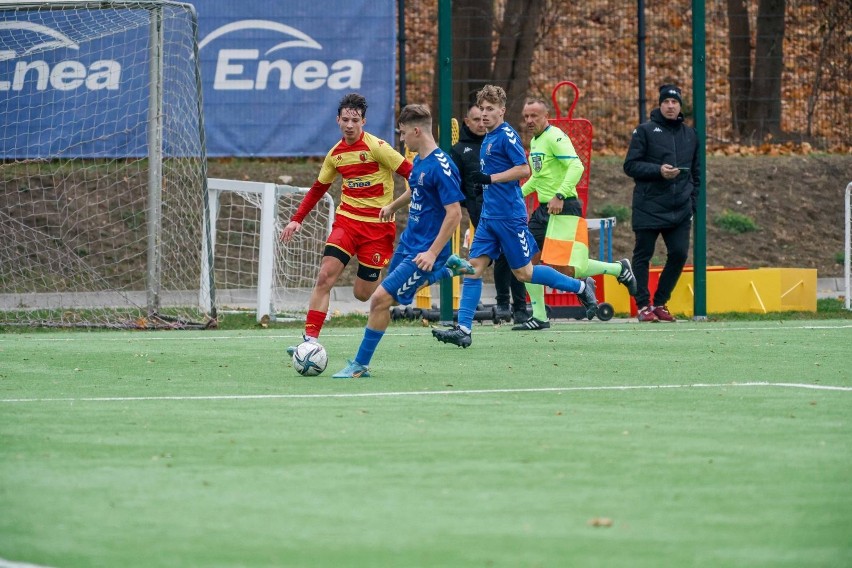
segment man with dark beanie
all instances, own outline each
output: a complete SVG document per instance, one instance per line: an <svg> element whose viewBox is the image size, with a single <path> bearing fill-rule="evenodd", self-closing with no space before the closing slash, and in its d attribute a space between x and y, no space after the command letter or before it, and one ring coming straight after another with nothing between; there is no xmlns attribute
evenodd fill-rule
<svg viewBox="0 0 852 568"><path fill-rule="evenodd" d="M634 129L623 168L625 173L635 180L632 201L632 226L635 236L632 264L637 283L636 302L639 322L675 322L666 305L679 279L688 256L692 221L696 206L699 188L699 169L698 138L695 129L684 124L681 89L672 83L659 87L659 107L651 112L650 120ZM667 251L666 261L652 302L648 287L650 262L659 236L663 238Z"/></svg>

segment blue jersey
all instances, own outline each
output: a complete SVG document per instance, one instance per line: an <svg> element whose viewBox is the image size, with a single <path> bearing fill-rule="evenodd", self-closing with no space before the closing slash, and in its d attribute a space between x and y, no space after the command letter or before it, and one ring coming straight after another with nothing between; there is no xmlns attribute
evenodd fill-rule
<svg viewBox="0 0 852 568"><path fill-rule="evenodd" d="M508 123L505 122L492 131L487 133L482 143L480 151L480 165L482 173L493 174L506 171L516 166L527 165L527 158L521 141L518 134ZM493 183L484 186L482 218L500 219L519 218L527 219L527 211L518 180L501 183Z"/></svg>
<svg viewBox="0 0 852 568"><path fill-rule="evenodd" d="M428 250L437 236L445 217L445 205L463 201L465 197L460 188L460 175L453 161L438 147L424 159L419 156L414 158L413 167L408 179L411 190L411 199L407 226L400 238L400 244L405 246L408 250L417 253ZM448 252L450 245L449 241L445 248Z"/></svg>

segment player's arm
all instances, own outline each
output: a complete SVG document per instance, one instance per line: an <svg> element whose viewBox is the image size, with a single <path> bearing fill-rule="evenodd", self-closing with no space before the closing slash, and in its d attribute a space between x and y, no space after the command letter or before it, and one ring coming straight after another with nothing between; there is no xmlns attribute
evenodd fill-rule
<svg viewBox="0 0 852 568"><path fill-rule="evenodd" d="M317 179L303 199L295 213L286 227L281 232L280 239L284 242L289 242L297 231L301 230L301 225L305 218L316 205L323 197L328 190L337 175L337 171L334 167L330 157L332 151L329 151L324 161Z"/></svg>
<svg viewBox="0 0 852 568"><path fill-rule="evenodd" d="M438 233L429 249L420 253L415 256L414 261L418 268L427 271L433 270L435 261L438 256L452 237L462 218L461 206L459 202L454 202L444 206L445 212L444 219Z"/></svg>
<svg viewBox="0 0 852 568"><path fill-rule="evenodd" d="M488 175L482 172L474 172L474 180L484 185L508 182L519 180L530 176L530 169L527 163L521 165L517 165L507 170Z"/></svg>
<svg viewBox="0 0 852 568"><path fill-rule="evenodd" d="M409 204L411 200L411 192L410 187L406 181L406 190L390 204L381 208L379 217L381 221L392 221L396 212Z"/></svg>
<svg viewBox="0 0 852 568"><path fill-rule="evenodd" d="M288 224L284 228L281 233L280 238L283 242L289 242L293 237L301 228L302 222L307 215L322 198L330 187L330 183L326 184L322 183L317 179L301 202L299 207Z"/></svg>

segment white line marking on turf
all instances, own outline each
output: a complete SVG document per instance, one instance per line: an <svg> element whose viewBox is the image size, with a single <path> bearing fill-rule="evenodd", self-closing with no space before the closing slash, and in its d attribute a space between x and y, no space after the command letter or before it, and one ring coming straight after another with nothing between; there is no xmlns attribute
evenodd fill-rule
<svg viewBox="0 0 852 568"><path fill-rule="evenodd" d="M554 387L499 389L479 389L424 391L400 391L357 393L268 394L248 395L194 395L180 396L176 395L129 397L89 397L67 398L24 398L0 399L0 403L53 402L118 402L141 401L194 401L239 400L363 398L426 396L446 395L508 394L562 392L651 390L705 388L750 387L769 387L852 392L852 387L790 383L748 382L736 383L711 384L707 383L660 385L638 385L571 387Z"/></svg>
<svg viewBox="0 0 852 568"><path fill-rule="evenodd" d="M49 567L42 565L31 564L31 563L9 561L2 558L0 558L0 568L49 568Z"/></svg>
<svg viewBox="0 0 852 568"><path fill-rule="evenodd" d="M642 325L635 322L628 322L626 327L613 327L584 322L570 322L563 324L557 321L557 326L550 328L549 334L593 334L616 333L725 332L784 331L793 329L810 330L839 330L852 329L852 324L828 325L782 325L743 327L727 327L725 322L712 322L702 323L695 327L686 327L687 323L678 323L670 325ZM0 343L33 342L71 342L82 341L92 343L99 341L110 342L181 341L240 340L284 340L291 341L300 337L302 333L267 335L256 332L245 335L217 335L210 331L186 331L180 332L170 331L165 335L147 335L154 332L133 332L115 332L123 335L117 337L106 333L99 335L87 333L72 337L54 337L26 335L12 335L0 336ZM348 332L333 330L326 331L324 336L329 338L360 337L364 334L362 328ZM411 337L423 335L423 333L400 331L386 332L385 337Z"/></svg>

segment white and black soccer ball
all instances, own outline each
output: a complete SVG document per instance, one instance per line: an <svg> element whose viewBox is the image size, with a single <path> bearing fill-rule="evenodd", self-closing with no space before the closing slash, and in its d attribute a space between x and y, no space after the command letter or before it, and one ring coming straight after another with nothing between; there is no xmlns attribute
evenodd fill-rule
<svg viewBox="0 0 852 568"><path fill-rule="evenodd" d="M316 376L322 373L326 369L328 361L328 356L324 347L320 343L307 341L298 345L292 356L292 361L293 367L300 375L307 376Z"/></svg>

